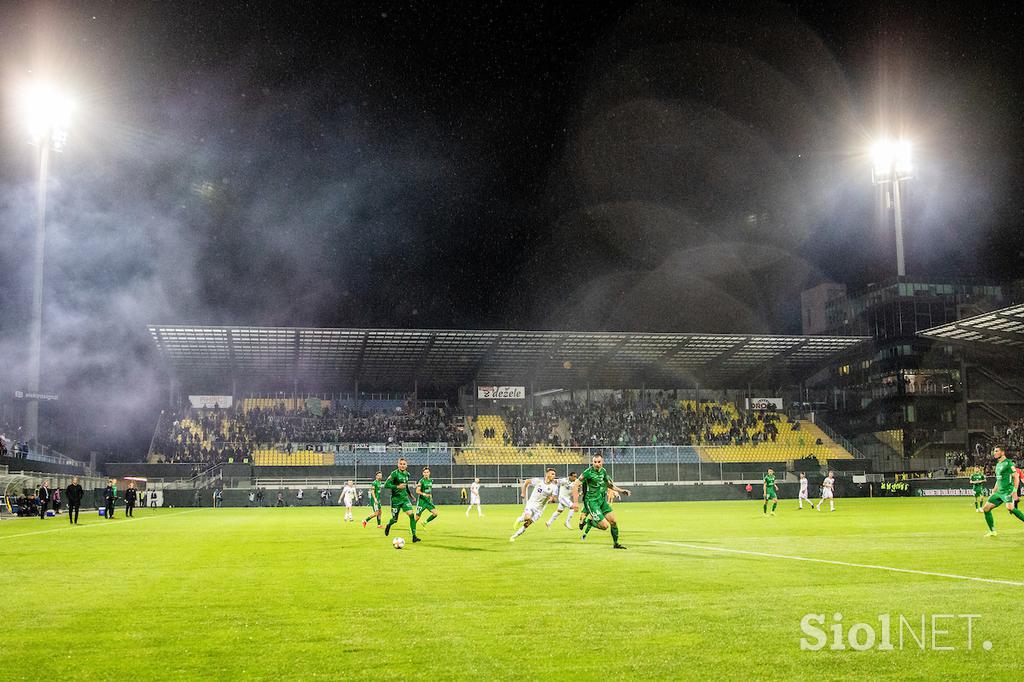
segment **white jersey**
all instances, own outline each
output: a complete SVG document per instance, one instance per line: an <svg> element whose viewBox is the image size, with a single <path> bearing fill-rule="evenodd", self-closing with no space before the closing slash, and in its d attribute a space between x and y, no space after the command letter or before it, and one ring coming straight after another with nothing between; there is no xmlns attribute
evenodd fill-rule
<svg viewBox="0 0 1024 682"><path fill-rule="evenodd" d="M480 484L475 482L470 485L470 489L471 503L479 503L480 499Z"/></svg>
<svg viewBox="0 0 1024 682"><path fill-rule="evenodd" d="M833 490L834 486L834 477L830 476L825 478L822 484L822 499L831 498L834 496Z"/></svg>
<svg viewBox="0 0 1024 682"><path fill-rule="evenodd" d="M558 486L558 502L564 506L566 503L571 506L572 492L574 482L566 477L556 479L556 483Z"/></svg>
<svg viewBox="0 0 1024 682"><path fill-rule="evenodd" d="M800 479L799 497L808 497L808 482L806 478Z"/></svg>
<svg viewBox="0 0 1024 682"><path fill-rule="evenodd" d="M557 482L546 483L544 479L538 478L530 479L530 484L533 489L527 502L526 507L532 509L542 511L547 503L550 497L558 495L559 485Z"/></svg>
<svg viewBox="0 0 1024 682"><path fill-rule="evenodd" d="M342 491L342 497L346 505L351 505L355 499L357 492L355 487L350 486L346 485Z"/></svg>

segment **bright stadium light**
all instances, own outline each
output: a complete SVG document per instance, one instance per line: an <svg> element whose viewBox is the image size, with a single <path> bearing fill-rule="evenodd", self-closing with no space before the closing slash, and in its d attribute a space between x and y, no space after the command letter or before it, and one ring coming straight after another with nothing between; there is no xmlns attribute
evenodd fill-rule
<svg viewBox="0 0 1024 682"><path fill-rule="evenodd" d="M20 103L30 142L38 148L39 170L37 190L36 242L31 325L29 337L29 364L27 380L28 393L39 394L40 384L44 254L45 244L45 222L48 176L50 153L63 151L68 137L68 132L73 106L71 100L58 90L47 84L37 83L23 91ZM25 437L27 442L38 441L38 400L32 399L26 403L25 422Z"/></svg>
<svg viewBox="0 0 1024 682"><path fill-rule="evenodd" d="M44 84L36 84L26 89L22 96L22 106L24 119L30 142L35 145L47 144L51 150L61 152L66 142L73 106L70 99L51 86Z"/></svg>
<svg viewBox="0 0 1024 682"><path fill-rule="evenodd" d="M892 140L885 137L873 143L870 149L872 164L872 182L877 185L891 186L892 205L895 219L897 262L897 272L899 277L906 276L905 266L902 221L901 182L911 179L913 171L912 158L912 146L909 140L904 139Z"/></svg>

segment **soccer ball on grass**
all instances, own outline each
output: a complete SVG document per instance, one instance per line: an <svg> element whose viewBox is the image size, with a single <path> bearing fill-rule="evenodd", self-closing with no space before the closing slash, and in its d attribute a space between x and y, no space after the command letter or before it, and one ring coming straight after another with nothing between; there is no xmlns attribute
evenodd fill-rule
<svg viewBox="0 0 1024 682"><path fill-rule="evenodd" d="M402 549L405 545L405 540L401 537L395 537L392 542L394 549Z"/></svg>

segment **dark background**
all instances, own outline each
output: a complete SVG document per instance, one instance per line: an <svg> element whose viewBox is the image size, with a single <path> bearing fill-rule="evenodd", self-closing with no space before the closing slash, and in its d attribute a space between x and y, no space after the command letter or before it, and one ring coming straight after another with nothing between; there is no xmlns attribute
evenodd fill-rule
<svg viewBox="0 0 1024 682"><path fill-rule="evenodd" d="M0 166L0 391L21 388L31 293L35 166L15 106L17 88L35 75L66 84L77 104L68 149L53 162L47 230L43 390L62 394L43 437L69 450L146 447L164 394L146 323L430 327L478 327L727 332L799 332L799 290L830 279L858 288L894 275L892 229L879 224L865 149L881 131L914 139L916 173L906 187L907 261L911 275L1009 280L1021 277L1024 171L1021 159L1021 12L1014 3L776 3L564 2L356 3L270 7L270 3L7 3L0 10L0 65L4 90Z"/></svg>

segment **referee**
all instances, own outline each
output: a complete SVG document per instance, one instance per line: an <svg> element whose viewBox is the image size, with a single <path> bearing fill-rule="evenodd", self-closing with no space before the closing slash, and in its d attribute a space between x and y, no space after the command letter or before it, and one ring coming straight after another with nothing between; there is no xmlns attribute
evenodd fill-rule
<svg viewBox="0 0 1024 682"><path fill-rule="evenodd" d="M70 485L67 486L65 493L68 499L68 511L69 523L78 524L78 520L81 501L83 497L84 493L82 486L80 485L78 476L74 476Z"/></svg>

